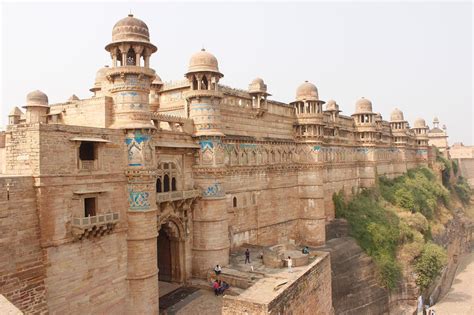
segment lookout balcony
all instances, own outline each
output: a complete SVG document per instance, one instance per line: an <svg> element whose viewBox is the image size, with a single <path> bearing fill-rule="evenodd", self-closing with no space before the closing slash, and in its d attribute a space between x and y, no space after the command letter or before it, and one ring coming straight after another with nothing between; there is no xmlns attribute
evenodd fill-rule
<svg viewBox="0 0 474 315"><path fill-rule="evenodd" d="M99 214L95 216L79 217L74 217L72 220L72 232L75 238L79 240L84 238L100 236L110 233L119 221L120 217L119 213L106 213L104 214Z"/></svg>

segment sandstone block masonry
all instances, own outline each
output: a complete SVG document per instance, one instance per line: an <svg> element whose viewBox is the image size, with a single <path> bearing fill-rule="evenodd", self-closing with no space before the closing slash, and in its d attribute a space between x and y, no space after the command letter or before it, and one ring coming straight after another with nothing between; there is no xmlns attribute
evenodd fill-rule
<svg viewBox="0 0 474 315"><path fill-rule="evenodd" d="M45 285L46 271L43 251L40 245L40 230L38 214L36 210L36 198L33 186L33 178L29 176L0 176L0 183L0 236L0 292L13 304L26 313L47 313L47 306Z"/></svg>
<svg viewBox="0 0 474 315"><path fill-rule="evenodd" d="M329 253L318 252L318 258L307 266L294 268L294 273L289 273L285 270L273 276L268 276L260 280L239 296L234 296L226 295L223 299L223 305L222 314L228 315L251 314L259 315L272 314L298 314L325 315L334 314L331 295L331 271Z"/></svg>
<svg viewBox="0 0 474 315"><path fill-rule="evenodd" d="M395 176L419 165L429 165L434 159L432 143L445 146L448 142L445 130L430 130L423 119L417 119L412 129L399 109L394 110L388 122L374 111L370 100L362 98L356 101L353 115L343 115L336 100L320 100L317 86L305 81L296 90L294 102L286 103L269 99L268 87L260 77L253 80L246 91L222 85L224 74L220 72L217 57L204 50L193 53L184 80L164 83L150 66L150 58L158 49L151 42L148 26L131 14L116 23L112 31L112 41L105 47L111 59L110 65L98 70L90 98L80 99L74 95L64 102L50 105L47 94L37 90L27 94L24 111L16 107L10 112L8 129L0 134L0 173L9 178L11 199L7 194L7 180L1 180L1 233L0 291L22 310L56 313L79 314L86 310L92 313L158 313L159 280L184 284L192 277L203 278L215 264L228 265L230 253L244 244L267 246L290 243L318 246L326 243L325 225L335 218L332 194L341 190L353 195L361 188L373 185L378 175ZM302 279L293 279L295 291L289 287L288 298L305 298L311 294L314 311L323 313L330 310L330 274L325 257L309 276L301 273ZM283 296L275 296L275 301L258 302L269 310L285 311L291 301Z"/></svg>

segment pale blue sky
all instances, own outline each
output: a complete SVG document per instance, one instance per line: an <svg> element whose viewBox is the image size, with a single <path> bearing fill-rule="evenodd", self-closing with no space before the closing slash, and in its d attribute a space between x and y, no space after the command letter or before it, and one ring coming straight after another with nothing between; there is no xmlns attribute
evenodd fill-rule
<svg viewBox="0 0 474 315"><path fill-rule="evenodd" d="M473 77L472 48L473 40L472 17L472 3L397 2L378 4L373 2L357 3L302 2L254 3L131 3L17 3L3 3L1 21L1 125L6 124L8 111L15 105L22 106L29 91L39 89L47 93L51 103L65 101L73 93L82 98L92 96L88 89L92 86L97 68L110 63L110 57L103 47L110 41L113 24L132 10L133 14L147 23L150 30L152 42L158 47L158 52L152 56L151 65L165 81L182 79L187 67L189 57L203 46L218 57L220 69L224 74L223 84L245 89L250 81L257 76L264 78L273 99L286 102L293 100L297 86L305 80L316 83L322 100L333 98L340 104L343 114L350 115L354 110L356 100L362 96L372 100L375 112L381 112L386 121L394 107L400 108L411 125L416 117L424 117L430 125L434 116L438 116L443 124L447 124L450 143L462 141L466 144L473 144Z"/></svg>

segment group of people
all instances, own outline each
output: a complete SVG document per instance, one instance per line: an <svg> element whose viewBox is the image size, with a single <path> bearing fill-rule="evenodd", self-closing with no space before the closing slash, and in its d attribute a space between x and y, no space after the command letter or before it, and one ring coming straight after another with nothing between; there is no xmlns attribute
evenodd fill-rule
<svg viewBox="0 0 474 315"><path fill-rule="evenodd" d="M218 280L216 279L213 283L213 287L215 295L216 296L223 294L225 290L229 288L230 286L229 284L224 281Z"/></svg>

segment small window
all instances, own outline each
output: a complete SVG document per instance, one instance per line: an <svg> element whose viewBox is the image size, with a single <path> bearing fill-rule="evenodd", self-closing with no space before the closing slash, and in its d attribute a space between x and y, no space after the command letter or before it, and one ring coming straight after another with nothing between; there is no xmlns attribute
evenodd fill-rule
<svg viewBox="0 0 474 315"><path fill-rule="evenodd" d="M170 190L170 182L169 175L165 174L167 175L164 175L163 186L164 186L164 190L162 191L167 192Z"/></svg>
<svg viewBox="0 0 474 315"><path fill-rule="evenodd" d="M92 198L85 198L84 201L84 209L85 217L94 216L96 216L96 198L94 197L90 197Z"/></svg>
<svg viewBox="0 0 474 315"><path fill-rule="evenodd" d="M176 183L176 178L173 177L171 183L171 189L172 191L176 191L177 190Z"/></svg>
<svg viewBox="0 0 474 315"><path fill-rule="evenodd" d="M233 197L233 208L236 208L237 206L237 198L235 197Z"/></svg>
<svg viewBox="0 0 474 315"><path fill-rule="evenodd" d="M161 178L158 178L156 182L156 191L157 193L161 193L162 191L162 187Z"/></svg>
<svg viewBox="0 0 474 315"><path fill-rule="evenodd" d="M79 158L82 160L95 160L96 155L96 151L95 144L92 142L81 142L79 149Z"/></svg>

